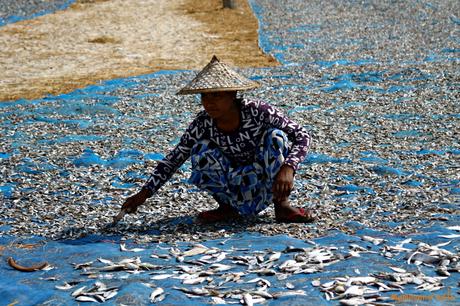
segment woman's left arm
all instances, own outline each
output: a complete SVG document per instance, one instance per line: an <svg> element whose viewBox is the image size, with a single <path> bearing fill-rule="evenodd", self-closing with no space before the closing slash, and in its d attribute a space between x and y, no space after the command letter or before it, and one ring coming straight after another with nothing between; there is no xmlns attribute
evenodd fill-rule
<svg viewBox="0 0 460 306"><path fill-rule="evenodd" d="M264 113L264 123L271 127L279 129L285 132L292 143L292 146L286 159L284 165L290 166L295 172L307 154L311 143L311 138L306 129L286 116L280 111L274 107L262 102L259 107Z"/></svg>
<svg viewBox="0 0 460 306"><path fill-rule="evenodd" d="M265 103L261 102L260 108L264 111L264 122L270 127L279 129L285 132L292 143L292 146L287 157L286 158L276 177L273 187L273 192L275 200L282 200L288 197L294 185L294 176L295 172L307 154L310 146L311 140L310 136L304 128L290 119L275 108Z"/></svg>

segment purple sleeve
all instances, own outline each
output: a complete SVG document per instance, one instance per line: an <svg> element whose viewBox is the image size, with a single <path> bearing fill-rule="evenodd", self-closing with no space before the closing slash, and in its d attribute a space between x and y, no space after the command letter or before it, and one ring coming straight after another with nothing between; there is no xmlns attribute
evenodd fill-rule
<svg viewBox="0 0 460 306"><path fill-rule="evenodd" d="M189 158L192 147L202 136L203 132L200 122L200 117L197 117L189 126L174 149L167 154L157 165L152 172L151 176L143 187L144 188L148 188L152 193L152 195L158 191L172 176L183 163Z"/></svg>
<svg viewBox="0 0 460 306"><path fill-rule="evenodd" d="M274 107L264 102L258 101L258 106L263 122L268 126L279 129L285 132L292 143L291 149L284 163L285 164L290 166L295 170L296 170L307 154L310 146L311 140L309 133L301 126L287 117Z"/></svg>

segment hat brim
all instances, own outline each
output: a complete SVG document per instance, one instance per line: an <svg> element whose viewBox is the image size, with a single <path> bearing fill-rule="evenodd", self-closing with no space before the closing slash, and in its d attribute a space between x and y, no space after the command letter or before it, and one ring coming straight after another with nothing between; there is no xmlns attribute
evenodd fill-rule
<svg viewBox="0 0 460 306"><path fill-rule="evenodd" d="M220 88L213 88L193 89L182 89L175 94L179 95L194 94L206 93L221 92L238 91L242 91L254 89L260 86L259 84L253 84L253 85L245 87L240 87Z"/></svg>
<svg viewBox="0 0 460 306"><path fill-rule="evenodd" d="M239 74L227 65L220 62L216 56L213 56L210 62L197 74L193 80L189 82L186 86L177 92L178 95L193 94L215 92L237 91L253 89L259 86L258 82L249 79Z"/></svg>

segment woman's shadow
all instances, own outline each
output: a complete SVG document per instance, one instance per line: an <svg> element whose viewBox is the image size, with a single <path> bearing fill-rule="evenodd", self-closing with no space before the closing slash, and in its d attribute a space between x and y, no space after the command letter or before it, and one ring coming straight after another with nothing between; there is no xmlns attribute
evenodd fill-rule
<svg viewBox="0 0 460 306"><path fill-rule="evenodd" d="M202 224L196 221L196 215L184 215L176 217L163 217L148 223L134 224L127 222L120 222L116 224L102 224L99 228L95 227L89 228L83 225L65 228L57 235L57 240L74 240L96 235L105 239L119 237L123 236L127 234L132 235L150 235L158 237L158 240L161 241L163 235L168 241L167 237L176 236L178 240L182 237L189 235L195 235L199 233L206 233L206 237L222 237L224 232L227 235L231 235L246 232L249 227L258 224L265 224L270 222L267 218L261 217L242 218L237 220L231 220L209 224Z"/></svg>

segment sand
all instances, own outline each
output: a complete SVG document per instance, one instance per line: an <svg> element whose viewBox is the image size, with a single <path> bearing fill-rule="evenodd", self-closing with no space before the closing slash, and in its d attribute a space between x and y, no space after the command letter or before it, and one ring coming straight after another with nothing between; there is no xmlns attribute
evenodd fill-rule
<svg viewBox="0 0 460 306"><path fill-rule="evenodd" d="M238 0L236 9L223 9L221 0L207 0L201 1L185 0L163 1L132 0L128 2L121 0L80 0L67 9L33 19L6 25L0 28L0 44L2 48L0 55L0 101L40 98L50 94L54 95L64 93L109 79L145 74L161 70L198 69L205 65L214 54L229 64L240 67L268 67L277 65L276 60L262 52L258 45L258 23L249 6L245 0Z"/></svg>

